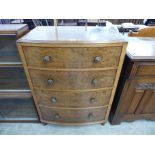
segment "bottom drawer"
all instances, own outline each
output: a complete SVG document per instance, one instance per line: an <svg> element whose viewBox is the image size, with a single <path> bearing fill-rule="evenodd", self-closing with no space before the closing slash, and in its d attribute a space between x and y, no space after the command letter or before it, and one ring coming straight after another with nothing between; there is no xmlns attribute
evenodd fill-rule
<svg viewBox="0 0 155 155"><path fill-rule="evenodd" d="M48 108L41 106L40 108L42 115L43 121L59 123L65 124L66 123L83 123L100 122L104 120L106 114L107 108L98 108L80 109L62 109Z"/></svg>

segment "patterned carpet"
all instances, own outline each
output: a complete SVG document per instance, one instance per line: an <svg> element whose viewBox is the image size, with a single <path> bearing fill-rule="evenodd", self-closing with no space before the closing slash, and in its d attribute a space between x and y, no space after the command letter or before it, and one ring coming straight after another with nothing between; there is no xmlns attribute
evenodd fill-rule
<svg viewBox="0 0 155 155"><path fill-rule="evenodd" d="M113 125L113 126L108 123L107 123L103 126L99 124L95 125L81 126L65 126L51 125L49 124L45 126L43 124L37 123L0 123L0 134L3 135L133 135L154 135L155 133L155 122L142 120L143 121L136 121L129 123L124 122L119 125Z"/></svg>

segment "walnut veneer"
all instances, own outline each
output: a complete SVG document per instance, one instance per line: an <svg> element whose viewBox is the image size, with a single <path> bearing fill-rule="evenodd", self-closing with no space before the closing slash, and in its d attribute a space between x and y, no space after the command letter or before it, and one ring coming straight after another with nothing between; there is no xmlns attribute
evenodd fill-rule
<svg viewBox="0 0 155 155"><path fill-rule="evenodd" d="M108 30L105 28L89 27L86 31L85 27L58 27L57 29L48 26L46 27L37 27L19 40L17 43L20 54L28 80L32 91L36 106L38 110L41 122L45 123L64 124L70 124L75 125L84 124L103 123L107 121L107 120L115 92L125 54L127 43L119 33Z"/></svg>

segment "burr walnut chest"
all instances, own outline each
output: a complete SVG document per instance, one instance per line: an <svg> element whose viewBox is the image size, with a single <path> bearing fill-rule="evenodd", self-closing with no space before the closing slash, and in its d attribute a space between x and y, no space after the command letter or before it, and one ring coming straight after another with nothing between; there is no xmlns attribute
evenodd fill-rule
<svg viewBox="0 0 155 155"><path fill-rule="evenodd" d="M46 123L77 125L84 124L105 123L107 120L113 99L120 74L126 50L127 43L120 34L112 29L105 27L90 27L86 28L81 26L77 27L68 27L70 26L56 28L51 26L44 27L37 27L22 38L18 40L17 44L29 84L32 91L35 102L40 118L41 122Z"/></svg>
<svg viewBox="0 0 155 155"><path fill-rule="evenodd" d="M127 49L127 55L126 55L121 74L119 82L112 106L111 112L110 115L110 122L113 124L118 124L123 121L132 121L140 119L146 119L155 120L155 38L140 37L138 38L128 38L128 42L129 42Z"/></svg>

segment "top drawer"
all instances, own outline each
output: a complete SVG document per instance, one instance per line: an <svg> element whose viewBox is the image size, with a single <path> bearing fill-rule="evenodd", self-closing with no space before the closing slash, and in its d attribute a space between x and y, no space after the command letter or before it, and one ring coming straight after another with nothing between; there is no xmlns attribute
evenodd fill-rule
<svg viewBox="0 0 155 155"><path fill-rule="evenodd" d="M45 68L79 68L99 68L114 67L118 66L119 60L119 58L121 54L122 47L118 47L93 47L89 48L83 47L70 47L72 48L65 47L61 48L51 47L23 47L24 52L28 66L34 67Z"/></svg>
<svg viewBox="0 0 155 155"><path fill-rule="evenodd" d="M155 76L155 63L140 63L138 66L137 73L136 71L136 76Z"/></svg>

